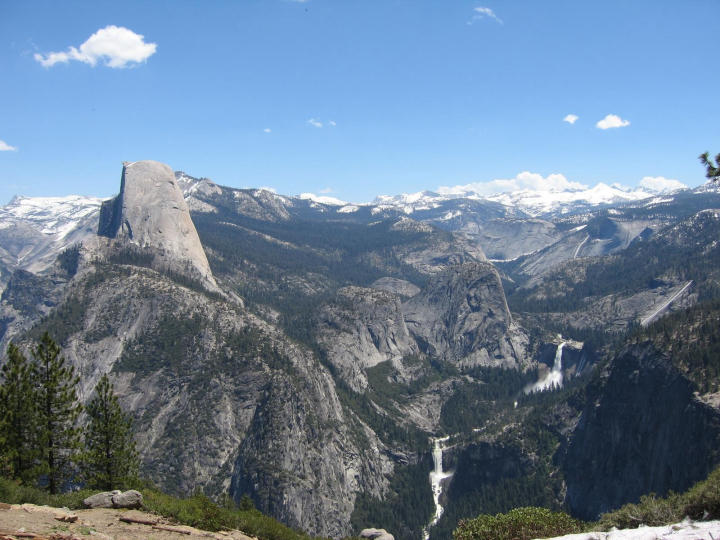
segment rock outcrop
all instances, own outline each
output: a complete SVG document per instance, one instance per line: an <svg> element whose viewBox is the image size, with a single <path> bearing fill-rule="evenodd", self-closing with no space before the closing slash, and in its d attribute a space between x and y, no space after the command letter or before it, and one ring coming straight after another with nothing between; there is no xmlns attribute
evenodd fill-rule
<svg viewBox="0 0 720 540"><path fill-rule="evenodd" d="M206 256L174 173L169 166L155 161L124 162L119 196L103 203L99 217L98 235L122 241L122 246L131 246L153 255L153 266L197 278L216 288L215 282Z"/></svg>
<svg viewBox="0 0 720 540"><path fill-rule="evenodd" d="M340 377L355 391L362 392L368 384L365 370L385 361L393 361L396 367L401 368L401 361L404 356L415 354L420 350L408 331L403 316L399 297L386 291L357 287L345 287L338 292L334 302L324 306L318 317L317 332L319 341L327 351L327 359L335 368Z"/></svg>
<svg viewBox="0 0 720 540"><path fill-rule="evenodd" d="M386 531L385 529L369 528L363 529L360 533L360 538L366 538L372 540L394 540L394 536Z"/></svg>
<svg viewBox="0 0 720 540"><path fill-rule="evenodd" d="M89 508L142 508L143 500L142 494L136 490L130 490L123 492L118 490L107 492L101 492L91 496L83 500L83 504Z"/></svg>
<svg viewBox="0 0 720 540"><path fill-rule="evenodd" d="M524 366L526 361L527 337L513 321L507 305L499 275L491 264L482 262L471 262L452 267L430 279L421 293L408 300L403 306L404 319L409 330L418 341L425 352L452 362L461 367L480 365L514 367Z"/></svg>
<svg viewBox="0 0 720 540"><path fill-rule="evenodd" d="M588 388L588 400L579 423L572 436L566 456L563 461L567 486L567 502L573 513L584 519L595 519L599 514L637 500L642 494L653 493L663 495L670 490L682 492L694 483L707 477L712 468L720 462L720 412L696 398L692 384L672 365L669 359L648 343L625 348L604 370L599 381Z"/></svg>

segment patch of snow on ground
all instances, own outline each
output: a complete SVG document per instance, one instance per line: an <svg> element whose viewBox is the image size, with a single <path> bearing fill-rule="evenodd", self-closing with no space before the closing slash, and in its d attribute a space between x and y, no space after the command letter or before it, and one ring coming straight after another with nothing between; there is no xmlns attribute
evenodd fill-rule
<svg viewBox="0 0 720 540"><path fill-rule="evenodd" d="M572 534L546 540L666 540L718 540L720 536L720 521L695 522L688 520L676 524L658 527L640 527L636 529L614 530L607 532L596 532Z"/></svg>

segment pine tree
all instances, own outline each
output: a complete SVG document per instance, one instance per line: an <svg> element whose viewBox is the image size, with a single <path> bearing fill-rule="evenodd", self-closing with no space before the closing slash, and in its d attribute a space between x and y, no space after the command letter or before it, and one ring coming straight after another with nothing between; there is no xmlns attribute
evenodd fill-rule
<svg viewBox="0 0 720 540"><path fill-rule="evenodd" d="M703 165L705 166L706 170L706 177L710 180L714 182L720 181L720 153L715 156L715 165L710 157L709 152L703 152L698 158Z"/></svg>
<svg viewBox="0 0 720 540"><path fill-rule="evenodd" d="M82 408L78 402L75 388L79 381L72 366L66 366L64 358L60 356L60 348L45 331L39 343L32 351L34 361L33 372L37 396L39 448L40 448L40 473L47 475L48 488L51 493L56 494L62 486L62 482L70 474L72 463L77 460L80 443L80 431L76 425Z"/></svg>
<svg viewBox="0 0 720 540"><path fill-rule="evenodd" d="M37 425L37 402L33 385L32 370L26 358L14 344L10 343L7 350L7 360L1 370L2 382L0 386L0 458L4 475L25 482L31 482L38 455L36 431Z"/></svg>
<svg viewBox="0 0 720 540"><path fill-rule="evenodd" d="M89 487L107 490L125 487L129 481L137 476L138 466L138 457L132 436L131 419L122 410L107 375L103 375L95 389L95 395L87 407L89 421L85 434L84 474Z"/></svg>

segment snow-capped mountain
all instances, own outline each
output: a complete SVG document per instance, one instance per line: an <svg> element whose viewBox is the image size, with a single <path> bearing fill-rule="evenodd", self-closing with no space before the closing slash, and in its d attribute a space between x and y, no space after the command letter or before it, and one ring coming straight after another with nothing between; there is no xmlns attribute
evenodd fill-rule
<svg viewBox="0 0 720 540"><path fill-rule="evenodd" d="M483 195L471 190L455 190L445 193L438 193L427 191L392 196L380 195L371 204L376 207L384 209L395 208L409 214L418 211L437 208L446 201L460 199L495 202L522 212L531 217L550 217L555 214L577 213L595 207L635 202L655 197L662 193L668 193L640 187L632 189L615 184L611 185L600 183L591 188L572 189L533 190L529 189L499 193L490 195Z"/></svg>
<svg viewBox="0 0 720 540"><path fill-rule="evenodd" d="M103 199L74 195L63 197L29 197L15 196L7 206L0 207L0 290L3 288L11 272L17 269L40 272L52 265L59 253L69 247L96 233L97 229L97 217Z"/></svg>
<svg viewBox="0 0 720 540"><path fill-rule="evenodd" d="M284 196L264 188L245 190L222 187L205 178L196 178L177 171L175 177L192 212L216 212L218 207L206 202L213 199L221 205L230 204L246 215L260 220L315 219L334 219L367 222L404 216L448 230L464 233L481 245L491 259L511 259L551 245L568 235L567 227L558 227L554 221L571 219L582 225L595 210L606 208L662 206L684 196L704 195L709 196L720 193L720 187L710 183L691 190L661 191L645 186L633 189L600 183L591 188L576 184L554 189L526 189L495 194L482 194L466 187L393 195L380 195L370 202L350 203L330 196L305 193L295 196ZM97 217L103 199L74 195L63 197L16 197L7 205L0 208L0 290L13 270L20 269L41 272L50 266L61 251L97 232ZM632 235L618 245L624 246L632 239ZM587 242L582 251L591 246Z"/></svg>
<svg viewBox="0 0 720 540"><path fill-rule="evenodd" d="M0 230L4 230L21 221L32 227L40 233L60 239L64 237L76 228L77 224L92 215L98 212L103 200L99 198L72 195L63 197L34 197L16 196L5 206L0 208Z"/></svg>

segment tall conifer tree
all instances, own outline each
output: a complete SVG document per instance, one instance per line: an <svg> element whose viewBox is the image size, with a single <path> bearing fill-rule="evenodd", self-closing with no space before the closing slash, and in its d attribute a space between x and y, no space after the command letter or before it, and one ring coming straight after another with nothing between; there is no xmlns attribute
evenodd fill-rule
<svg viewBox="0 0 720 540"><path fill-rule="evenodd" d="M45 331L39 343L32 351L35 364L33 368L38 402L38 429L40 452L40 472L47 475L48 488L51 493L56 493L61 489L63 480L71 473L72 462L76 461L80 444L80 431L76 423L83 407L77 401L76 388L79 378L75 375L73 366L65 366L65 359L60 356L60 348Z"/></svg>
<svg viewBox="0 0 720 540"><path fill-rule="evenodd" d="M131 418L123 412L108 377L104 375L95 388L95 395L87 407L89 421L85 434L84 470L89 487L108 490L127 486L128 481L136 477L138 469L138 457L132 435Z"/></svg>
<svg viewBox="0 0 720 540"><path fill-rule="evenodd" d="M7 361L2 367L0 375L2 381L0 385L0 456L3 472L7 476L27 482L32 481L34 469L37 463L37 401L33 384L32 369L26 358L14 344L10 343L7 350Z"/></svg>

